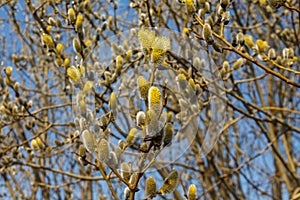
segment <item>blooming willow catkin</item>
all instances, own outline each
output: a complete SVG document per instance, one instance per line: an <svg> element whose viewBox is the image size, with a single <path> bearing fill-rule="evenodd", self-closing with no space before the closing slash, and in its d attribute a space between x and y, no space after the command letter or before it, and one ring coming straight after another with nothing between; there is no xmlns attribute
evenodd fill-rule
<svg viewBox="0 0 300 200"><path fill-rule="evenodd" d="M138 89L140 98L144 100L147 100L148 96L148 93L150 86L149 84L143 76L139 76L137 80Z"/></svg>
<svg viewBox="0 0 300 200"><path fill-rule="evenodd" d="M176 170L172 170L168 176L164 181L163 185L161 187L158 191L157 193L160 194L169 194L173 192L176 188L179 182L179 175L177 171Z"/></svg>
<svg viewBox="0 0 300 200"><path fill-rule="evenodd" d="M152 86L149 90L148 95L148 102L149 110L153 110L158 117L160 115L161 107L162 109L161 100L161 95L160 90L156 87Z"/></svg>
<svg viewBox="0 0 300 200"><path fill-rule="evenodd" d="M110 96L109 103L109 107L112 112L115 118L116 116L117 118L117 98L115 92L112 92Z"/></svg>
<svg viewBox="0 0 300 200"><path fill-rule="evenodd" d="M188 200L196 200L197 194L197 189L195 185L193 184L189 186L188 193Z"/></svg>
<svg viewBox="0 0 300 200"><path fill-rule="evenodd" d="M48 45L46 46L50 49L53 49L54 47L54 43L51 35L50 35L46 33L42 33L42 40L45 45Z"/></svg>
<svg viewBox="0 0 300 200"><path fill-rule="evenodd" d="M76 83L77 82L80 80L81 74L79 70L77 70L79 69L73 66L72 66L68 68L67 69L67 74L72 80L73 81Z"/></svg>
<svg viewBox="0 0 300 200"><path fill-rule="evenodd" d="M145 186L145 197L148 198L152 199L153 198L156 196L156 183L155 179L151 176L148 178L147 178Z"/></svg>
<svg viewBox="0 0 300 200"><path fill-rule="evenodd" d="M152 47L151 58L151 62L155 65L161 64L163 62L166 51L170 49L171 48L170 39L164 36L157 36L151 46Z"/></svg>
<svg viewBox="0 0 300 200"><path fill-rule="evenodd" d="M203 29L203 37L205 41L209 44L212 44L213 42L212 33L211 26L207 23L205 23Z"/></svg>
<svg viewBox="0 0 300 200"><path fill-rule="evenodd" d="M171 123L167 123L165 126L164 131L164 135L163 139L164 147L170 145L171 142L173 137L173 127Z"/></svg>
<svg viewBox="0 0 300 200"><path fill-rule="evenodd" d="M138 35L139 40L141 43L143 48L151 48L151 46L155 39L155 32L154 30L142 29L143 30L139 30Z"/></svg>
<svg viewBox="0 0 300 200"><path fill-rule="evenodd" d="M69 8L68 11L68 19L70 23L70 24L74 24L76 21L76 14L73 8Z"/></svg>
<svg viewBox="0 0 300 200"><path fill-rule="evenodd" d="M83 143L86 149L91 153L93 153L95 151L96 147L97 146L95 137L93 133L92 132L88 130L84 130L82 133L82 137Z"/></svg>
<svg viewBox="0 0 300 200"><path fill-rule="evenodd" d="M136 136L137 130L136 128L132 128L129 132L127 137L126 140L124 147L125 150L128 146L129 146L133 144Z"/></svg>

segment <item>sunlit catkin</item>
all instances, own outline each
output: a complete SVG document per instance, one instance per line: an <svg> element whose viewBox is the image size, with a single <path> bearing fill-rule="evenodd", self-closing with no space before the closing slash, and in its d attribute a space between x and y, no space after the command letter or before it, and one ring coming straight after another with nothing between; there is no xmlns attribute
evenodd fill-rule
<svg viewBox="0 0 300 200"><path fill-rule="evenodd" d="M79 69L74 66L72 66L67 69L67 74L72 80L73 81L76 83L77 82L80 80L80 76L81 76Z"/></svg>
<svg viewBox="0 0 300 200"><path fill-rule="evenodd" d="M91 153L93 153L95 150L97 143L96 145L96 140L94 135L91 131L87 130L84 130L82 134L82 137L83 143L86 149Z"/></svg>
<svg viewBox="0 0 300 200"><path fill-rule="evenodd" d="M75 27L75 31L77 32L81 32L82 30L83 16L81 13L79 13L76 20Z"/></svg>
<svg viewBox="0 0 300 200"><path fill-rule="evenodd" d="M203 29L203 37L205 41L209 44L212 44L213 42L212 33L211 26L207 23L205 23Z"/></svg>
<svg viewBox="0 0 300 200"><path fill-rule="evenodd" d="M261 53L265 52L268 47L268 43L267 42L260 39L259 38L256 42L256 47L259 53Z"/></svg>
<svg viewBox="0 0 300 200"><path fill-rule="evenodd" d="M249 48L253 48L255 44L254 43L252 37L252 36L246 34L245 36L244 34L244 39L245 43Z"/></svg>
<svg viewBox="0 0 300 200"><path fill-rule="evenodd" d="M143 30L139 30L138 35L139 40L141 43L143 48L150 48L152 43L154 42L155 38L155 31L153 30L141 29Z"/></svg>
<svg viewBox="0 0 300 200"><path fill-rule="evenodd" d="M149 90L148 95L148 100L149 110L151 110L155 111L156 115L160 116L159 115L161 110L161 95L160 90L156 87L152 86Z"/></svg>
<svg viewBox="0 0 300 200"><path fill-rule="evenodd" d="M184 91L187 86L187 81L186 76L182 73L178 75L177 74L176 80L178 87L178 89L182 92Z"/></svg>
<svg viewBox="0 0 300 200"><path fill-rule="evenodd" d="M109 159L109 147L108 143L106 139L102 138L98 146L98 159L101 161L106 163Z"/></svg>
<svg viewBox="0 0 300 200"><path fill-rule="evenodd" d="M193 14L195 11L195 7L194 0L186 0L186 6L188 15L189 14Z"/></svg>
<svg viewBox="0 0 300 200"><path fill-rule="evenodd" d="M170 49L171 48L170 39L164 36L157 36L151 46L152 48L151 58L151 62L155 65L161 64L163 62L166 51Z"/></svg>
<svg viewBox="0 0 300 200"><path fill-rule="evenodd" d="M6 76L10 77L12 73L13 69L11 66L8 66L8 68L7 66L5 70Z"/></svg>
<svg viewBox="0 0 300 200"><path fill-rule="evenodd" d="M236 70L240 68L243 64L244 63L244 59L243 58L239 58L238 60L233 63L231 70Z"/></svg>
<svg viewBox="0 0 300 200"><path fill-rule="evenodd" d="M121 70L123 65L123 59L121 55L118 55L116 58L116 69L115 73L118 75L120 75Z"/></svg>
<svg viewBox="0 0 300 200"><path fill-rule="evenodd" d="M39 137L37 137L36 140L37 144L39 148L39 149L43 149L44 147L43 143Z"/></svg>
<svg viewBox="0 0 300 200"><path fill-rule="evenodd" d="M171 123L167 123L164 129L164 135L163 139L164 147L170 145L172 141L173 135L173 127Z"/></svg>
<svg viewBox="0 0 300 200"><path fill-rule="evenodd" d="M160 189L159 189L157 193L160 194L169 194L173 192L176 188L178 184L179 180L179 175L177 171L176 170L172 170L168 176L165 180L163 184Z"/></svg>
<svg viewBox="0 0 300 200"><path fill-rule="evenodd" d="M144 127L146 122L146 116L144 112L143 111L139 111L136 116L136 123L138 127Z"/></svg>
<svg viewBox="0 0 300 200"><path fill-rule="evenodd" d="M145 196L146 198L150 198L150 199L155 197L156 195L156 183L155 179L151 176L152 177L147 178L145 186Z"/></svg>
<svg viewBox="0 0 300 200"><path fill-rule="evenodd" d="M78 155L81 157L85 157L86 155L86 150L84 146L82 145L80 145L78 151Z"/></svg>
<svg viewBox="0 0 300 200"><path fill-rule="evenodd" d="M50 35L46 33L42 33L42 40L44 44L46 44L49 49L53 49L54 47L54 43L51 35Z"/></svg>
<svg viewBox="0 0 300 200"><path fill-rule="evenodd" d="M73 41L73 49L76 53L81 54L82 48L80 42L78 38L74 38Z"/></svg>
<svg viewBox="0 0 300 200"><path fill-rule="evenodd" d="M38 145L36 140L34 138L31 142L31 148L35 150L35 151L39 150L39 145Z"/></svg>
<svg viewBox="0 0 300 200"><path fill-rule="evenodd" d="M83 91L85 92L85 93L90 91L93 87L94 86L94 82L92 81L87 81L84 85Z"/></svg>
<svg viewBox="0 0 300 200"><path fill-rule="evenodd" d="M57 43L56 50L57 54L61 54L63 49L63 44L59 43L58 45Z"/></svg>
<svg viewBox="0 0 300 200"><path fill-rule="evenodd" d="M129 181L131 174L130 166L126 163L124 161L121 165L121 175L124 180Z"/></svg>
<svg viewBox="0 0 300 200"><path fill-rule="evenodd" d="M189 186L188 193L188 200L196 200L197 194L197 190L196 185L193 184Z"/></svg>
<svg viewBox="0 0 300 200"><path fill-rule="evenodd" d="M69 8L68 11L68 19L70 23L71 24L75 24L76 20L76 14L73 8Z"/></svg>
<svg viewBox="0 0 300 200"><path fill-rule="evenodd" d="M117 115L117 98L115 92L112 92L110 96L109 103L109 107L112 112L115 118Z"/></svg>
<svg viewBox="0 0 300 200"><path fill-rule="evenodd" d="M147 100L148 96L149 84L143 76L139 76L137 80L138 89L140 98L144 100Z"/></svg>
<svg viewBox="0 0 300 200"><path fill-rule="evenodd" d="M129 146L133 144L136 136L137 130L136 128L132 128L129 132L127 136L126 141L124 146L124 150L125 149Z"/></svg>

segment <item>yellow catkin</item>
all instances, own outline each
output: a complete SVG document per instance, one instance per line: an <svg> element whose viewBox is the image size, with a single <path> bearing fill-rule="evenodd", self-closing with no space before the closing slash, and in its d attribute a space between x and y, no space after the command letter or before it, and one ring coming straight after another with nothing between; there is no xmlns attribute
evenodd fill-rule
<svg viewBox="0 0 300 200"><path fill-rule="evenodd" d="M149 84L143 76L139 76L137 80L138 87L139 91L139 95L141 99L146 100L147 100L148 96Z"/></svg>
<svg viewBox="0 0 300 200"><path fill-rule="evenodd" d="M189 186L188 193L188 200L196 200L197 194L197 189L195 185L193 184Z"/></svg>
<svg viewBox="0 0 300 200"><path fill-rule="evenodd" d="M188 14L192 14L196 11L195 10L194 0L186 0L186 6Z"/></svg>
<svg viewBox="0 0 300 200"><path fill-rule="evenodd" d="M109 107L115 117L116 117L117 113L117 98L115 93L113 91L110 96L109 103Z"/></svg>
<svg viewBox="0 0 300 200"><path fill-rule="evenodd" d="M86 150L84 146L82 145L80 145L78 151L78 155L82 157L86 156Z"/></svg>
<svg viewBox="0 0 300 200"><path fill-rule="evenodd" d="M31 142L31 145L32 149L37 150L35 151L39 150L39 145L38 145L36 140L34 138Z"/></svg>
<svg viewBox="0 0 300 200"><path fill-rule="evenodd" d="M82 48L80 42L78 38L74 38L73 41L73 48L75 52L80 54L82 50Z"/></svg>
<svg viewBox="0 0 300 200"><path fill-rule="evenodd" d="M155 179L151 176L152 177L147 178L145 186L145 196L146 198L150 198L150 199L155 197L156 193L156 183Z"/></svg>
<svg viewBox="0 0 300 200"><path fill-rule="evenodd" d="M252 36L246 34L245 36L244 34L244 41L246 45L250 48L253 48L255 44L254 43L252 37Z"/></svg>
<svg viewBox="0 0 300 200"><path fill-rule="evenodd" d="M173 127L171 123L170 123L166 124L166 125L164 129L164 136L163 143L164 141L164 146L168 146L171 142L173 137Z"/></svg>
<svg viewBox="0 0 300 200"><path fill-rule="evenodd" d="M58 45L57 43L56 50L59 55L60 54L62 53L63 45L64 44L59 43Z"/></svg>
<svg viewBox="0 0 300 200"><path fill-rule="evenodd" d="M43 143L39 137L37 137L36 140L37 144L40 149L43 149L44 147Z"/></svg>
<svg viewBox="0 0 300 200"><path fill-rule="evenodd" d="M153 30L141 29L143 30L139 30L138 35L139 40L141 43L143 48L150 48L155 39L155 31Z"/></svg>
<svg viewBox="0 0 300 200"><path fill-rule="evenodd" d="M261 53L265 52L268 47L268 43L267 42L260 39L259 38L256 42L256 46L258 51Z"/></svg>
<svg viewBox="0 0 300 200"><path fill-rule="evenodd" d="M11 66L7 66L9 67L6 67L5 72L8 77L10 77L12 73L13 69Z"/></svg>
<svg viewBox="0 0 300 200"><path fill-rule="evenodd" d="M73 24L75 23L76 19L76 14L73 8L69 8L68 11L68 18L70 23Z"/></svg>
<svg viewBox="0 0 300 200"><path fill-rule="evenodd" d="M243 58L239 58L236 62L235 61L231 69L232 70L236 70L240 68L243 64L244 60Z"/></svg>
<svg viewBox="0 0 300 200"><path fill-rule="evenodd" d="M211 44L213 42L212 33L211 26L207 23L205 23L203 29L203 37L205 41L209 44Z"/></svg>
<svg viewBox="0 0 300 200"><path fill-rule="evenodd" d="M149 90L148 95L148 100L149 110L154 110L157 115L161 114L160 113L161 107L161 94L160 90L156 87L152 86Z"/></svg>
<svg viewBox="0 0 300 200"><path fill-rule="evenodd" d="M83 90L84 92L88 92L93 88L94 84L94 82L92 81L87 81L84 85L84 89Z"/></svg>
<svg viewBox="0 0 300 200"><path fill-rule="evenodd" d="M177 171L176 170L172 170L168 176L165 180L163 184L160 189L159 189L157 193L160 194L169 194L173 192L176 188L178 184L179 180L179 175Z"/></svg>
<svg viewBox="0 0 300 200"><path fill-rule="evenodd" d="M133 144L136 136L137 130L136 128L132 128L129 132L127 137L126 140L124 147L125 150L128 146L129 146Z"/></svg>
<svg viewBox="0 0 300 200"><path fill-rule="evenodd" d="M69 67L67 70L67 74L75 83L79 81L80 79L80 73L79 69L73 66Z"/></svg>
<svg viewBox="0 0 300 200"><path fill-rule="evenodd" d="M42 40L44 44L46 44L49 49L53 49L54 47L54 43L51 35L44 33L42 33Z"/></svg>
<svg viewBox="0 0 300 200"><path fill-rule="evenodd" d="M116 58L116 74L119 75L121 71L123 64L123 59L121 55L118 55Z"/></svg>
<svg viewBox="0 0 300 200"><path fill-rule="evenodd" d="M83 19L83 15L80 13L79 13L76 20L75 26L75 30L78 32L80 32L82 28Z"/></svg>
<svg viewBox="0 0 300 200"><path fill-rule="evenodd" d="M151 62L154 64L161 64L163 61L165 52L170 49L171 45L170 43L170 39L164 36L157 36L151 46L152 48L151 58Z"/></svg>

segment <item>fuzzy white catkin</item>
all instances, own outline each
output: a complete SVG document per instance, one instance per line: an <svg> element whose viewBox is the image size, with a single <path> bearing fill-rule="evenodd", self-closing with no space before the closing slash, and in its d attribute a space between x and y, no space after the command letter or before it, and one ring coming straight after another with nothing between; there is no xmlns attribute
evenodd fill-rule
<svg viewBox="0 0 300 200"><path fill-rule="evenodd" d="M95 150L97 145L96 144L96 140L94 134L88 130L84 130L82 133L82 137L83 143L86 149L91 153L93 153Z"/></svg>

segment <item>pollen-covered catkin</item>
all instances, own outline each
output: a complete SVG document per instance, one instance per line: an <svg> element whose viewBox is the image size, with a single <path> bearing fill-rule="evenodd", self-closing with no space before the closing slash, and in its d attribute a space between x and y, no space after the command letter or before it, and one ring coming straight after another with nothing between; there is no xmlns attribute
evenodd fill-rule
<svg viewBox="0 0 300 200"><path fill-rule="evenodd" d="M160 194L169 194L173 192L176 188L179 182L179 175L177 171L176 170L172 170L168 176L165 180L163 184L160 189L159 189L157 193Z"/></svg>
<svg viewBox="0 0 300 200"><path fill-rule="evenodd" d="M151 176L152 177L147 178L145 186L145 196L146 198L150 198L150 199L154 197L155 197L156 193L156 183L155 179Z"/></svg>
<svg viewBox="0 0 300 200"><path fill-rule="evenodd" d="M151 110L155 111L156 114L159 115L161 110L161 95L160 90L156 87L152 86L149 90L148 96L148 100L149 110Z"/></svg>
<svg viewBox="0 0 300 200"><path fill-rule="evenodd" d="M212 33L211 26L207 23L205 23L203 29L203 37L205 41L209 44L212 44L213 42Z"/></svg>
<svg viewBox="0 0 300 200"><path fill-rule="evenodd" d="M137 82L139 93L140 98L144 100L147 100L148 96L148 91L150 87L149 88L149 84L143 76L139 76L137 80Z"/></svg>
<svg viewBox="0 0 300 200"><path fill-rule="evenodd" d="M80 71L78 70L79 69L73 66L69 67L67 70L67 74L75 83L79 81L81 76Z"/></svg>
<svg viewBox="0 0 300 200"><path fill-rule="evenodd" d="M136 128L132 128L129 132L127 137L126 140L124 148L125 149L129 146L133 144L134 142L137 131L137 130Z"/></svg>
<svg viewBox="0 0 300 200"><path fill-rule="evenodd" d="M193 184L189 186L188 193L188 200L196 200L197 194L197 189L196 185Z"/></svg>

